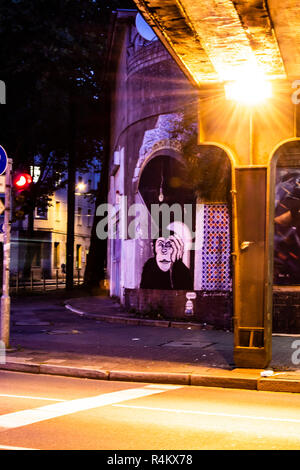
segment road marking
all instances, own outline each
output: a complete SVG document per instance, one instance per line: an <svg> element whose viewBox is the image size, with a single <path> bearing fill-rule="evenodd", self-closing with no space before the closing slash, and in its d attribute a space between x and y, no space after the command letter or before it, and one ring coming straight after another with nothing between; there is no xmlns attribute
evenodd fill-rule
<svg viewBox="0 0 300 470"><path fill-rule="evenodd" d="M300 424L300 419L286 418L281 418L262 416L257 416L245 415L214 412L209 412L194 410L187 410L173 409L154 407L139 406L131 405L118 404L114 404L111 406L124 408L145 410L152 411L167 412L181 414L191 414L207 416L224 417L243 419L261 420L265 421L286 422Z"/></svg>
<svg viewBox="0 0 300 470"><path fill-rule="evenodd" d="M9 394L0 394L0 397L18 398L26 399L41 400L49 401L62 402L66 401L66 400L54 398L49 398L34 396L13 395Z"/></svg>
<svg viewBox="0 0 300 470"><path fill-rule="evenodd" d="M78 412L109 405L127 400L135 399L168 391L163 385L161 388L156 389L146 386L141 388L129 389L100 395L92 397L77 399L61 403L57 403L36 408L15 412L0 416L0 427L2 430L15 428L32 424L46 420L52 419ZM173 388L182 388L180 385Z"/></svg>
<svg viewBox="0 0 300 470"><path fill-rule="evenodd" d="M22 450L26 451L27 449L27 451L38 450L36 449L29 448L17 447L4 445L0 445L0 449L3 450Z"/></svg>

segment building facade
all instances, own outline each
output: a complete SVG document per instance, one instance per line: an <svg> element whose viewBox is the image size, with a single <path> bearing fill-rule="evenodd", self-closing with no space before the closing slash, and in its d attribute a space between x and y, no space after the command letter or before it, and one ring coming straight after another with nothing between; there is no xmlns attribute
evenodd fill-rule
<svg viewBox="0 0 300 470"><path fill-rule="evenodd" d="M54 191L49 206L44 212L36 208L34 216L34 236L28 240L27 230L28 219L18 221L12 224L11 241L11 275L13 281L18 276L20 280L24 277L25 266L30 265L31 276L34 280L49 279L65 279L67 231L67 187ZM74 279L83 277L90 245L90 237L93 221L95 206L94 199L91 191L96 190L99 179L99 172L94 172L91 167L91 172L83 173L77 173L76 177L75 210L74 266Z"/></svg>

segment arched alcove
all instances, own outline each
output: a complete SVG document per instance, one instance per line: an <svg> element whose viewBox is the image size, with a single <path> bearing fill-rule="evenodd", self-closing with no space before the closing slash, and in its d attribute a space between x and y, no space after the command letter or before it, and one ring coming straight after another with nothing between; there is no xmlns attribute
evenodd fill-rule
<svg viewBox="0 0 300 470"><path fill-rule="evenodd" d="M137 277L139 282L135 289L126 289L126 298L129 306L143 310L149 305L163 305L167 315L172 318L184 318L187 299L186 294L191 291L195 291L193 318L218 327L231 328L232 307L231 294L232 283L231 254L231 211L232 163L225 150L215 145L197 145L193 154L183 155L170 148L160 149L153 153L142 164L136 182L136 201L145 205L149 218L151 218L151 206L163 204L171 208L168 228L161 218L156 228L157 239L163 238L164 245L169 243L169 235L177 237L178 256L172 268L168 264L169 260L165 258L165 265L158 259L156 242L149 235L148 240L136 239L135 246L136 272L141 272ZM172 234L161 234L163 228L171 229ZM180 206L179 214L172 211L175 205ZM187 224L184 215L191 206ZM183 246L183 256L180 255L180 246Z"/></svg>
<svg viewBox="0 0 300 470"><path fill-rule="evenodd" d="M273 165L276 165L275 178L275 188L274 239L274 284L281 286L300 286L300 139L286 142L277 149L273 157Z"/></svg>
<svg viewBox="0 0 300 470"><path fill-rule="evenodd" d="M274 270L273 281L274 285L273 304L273 332L288 333L300 333L300 322L298 308L300 296L300 139L295 138L279 144L272 154L271 165L272 170L271 175L272 180L271 186L274 197Z"/></svg>

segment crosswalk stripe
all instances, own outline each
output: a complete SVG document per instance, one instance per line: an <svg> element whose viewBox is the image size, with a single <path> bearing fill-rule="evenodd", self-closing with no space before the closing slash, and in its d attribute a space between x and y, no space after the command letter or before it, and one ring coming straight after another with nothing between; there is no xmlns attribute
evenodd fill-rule
<svg viewBox="0 0 300 470"><path fill-rule="evenodd" d="M2 430L16 428L32 424L46 420L52 419L78 412L114 404L120 402L144 397L168 391L164 386L156 389L152 387L145 386L141 388L128 389L120 391L104 394L97 396L72 400L31 409L14 412L0 416L0 427ZM180 386L175 386L172 388L183 388Z"/></svg>
<svg viewBox="0 0 300 470"><path fill-rule="evenodd" d="M25 450L30 451L36 450L38 449L27 448L11 446L4 445L0 445L0 450L22 450L27 451Z"/></svg>
<svg viewBox="0 0 300 470"><path fill-rule="evenodd" d="M65 402L66 400L55 398L50 398L35 396L16 395L8 394L0 394L0 397L15 398L28 399L39 400L50 401L61 402Z"/></svg>

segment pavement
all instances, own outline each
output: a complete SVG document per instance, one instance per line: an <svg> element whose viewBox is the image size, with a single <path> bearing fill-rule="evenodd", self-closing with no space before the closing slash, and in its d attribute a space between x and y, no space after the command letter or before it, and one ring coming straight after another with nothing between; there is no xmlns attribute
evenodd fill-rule
<svg viewBox="0 0 300 470"><path fill-rule="evenodd" d="M233 357L233 331L214 329L211 325L201 324L191 321L173 321L141 317L124 310L117 301L105 296L86 296L64 299L62 294L49 293L39 296L12 298L11 317L10 346L6 351L0 350L0 368L7 370L103 380L113 380L215 387L222 387L263 391L300 392L300 335L273 335L272 343L273 357L268 370L235 368Z"/></svg>

